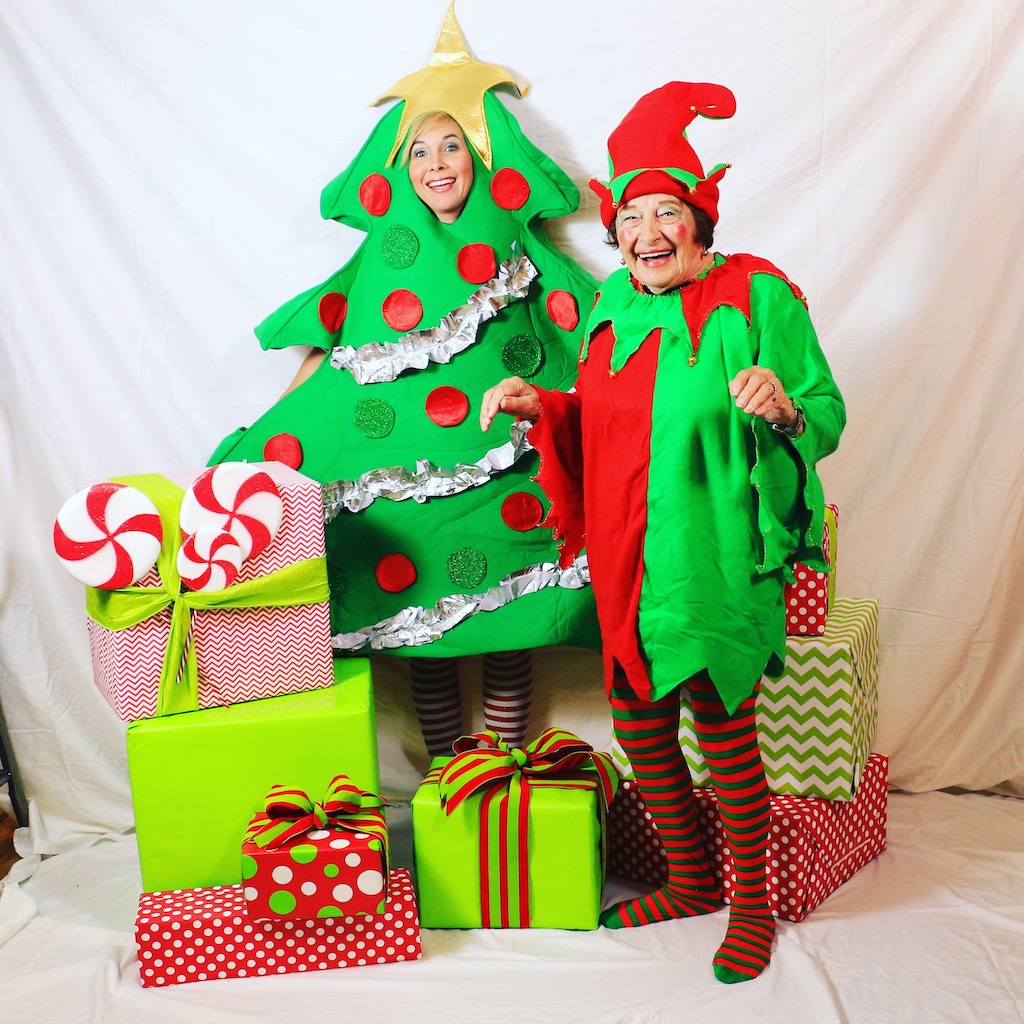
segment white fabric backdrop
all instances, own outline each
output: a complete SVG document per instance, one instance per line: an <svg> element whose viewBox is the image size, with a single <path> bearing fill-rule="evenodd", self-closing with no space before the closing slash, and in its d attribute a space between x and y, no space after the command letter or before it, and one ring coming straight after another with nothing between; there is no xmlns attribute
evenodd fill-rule
<svg viewBox="0 0 1024 1024"><path fill-rule="evenodd" d="M671 79L723 81L736 92L739 108L731 122L697 123L689 134L706 163L728 160L716 248L770 257L803 288L850 413L841 449L822 467L828 493L841 507L839 594L878 598L881 608L881 704L877 748L891 755L891 782L908 790L1024 784L1022 451L1024 432L1024 265L1018 243L1024 229L1024 8L1015 0L933 0L928 4L807 0L681 4L674 0L523 0L513 5L461 0L456 13L475 57L508 67L533 87L523 100L503 95L528 135L584 188L581 212L550 228L554 238L599 277L613 269L584 180L605 174L606 134L641 94ZM318 192L354 155L381 114L367 103L429 58L446 3L241 0L120 3L0 0L0 379L2 386L0 641L3 704L32 803L35 852L53 852L132 825L122 731L91 683L81 590L51 555L50 532L55 513L81 479L202 465L219 437L265 410L291 379L299 354L260 352L250 327L284 300L327 276L351 254L360 237L318 216ZM561 650L542 657L536 722L576 727L598 745L609 736L596 657ZM382 766L391 793L408 793L423 766L415 723L395 665L378 665Z"/></svg>

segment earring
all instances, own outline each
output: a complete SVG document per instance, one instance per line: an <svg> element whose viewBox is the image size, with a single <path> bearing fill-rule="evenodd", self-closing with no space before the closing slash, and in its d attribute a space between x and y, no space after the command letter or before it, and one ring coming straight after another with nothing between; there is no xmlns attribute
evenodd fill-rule
<svg viewBox="0 0 1024 1024"><path fill-rule="evenodd" d="M620 257L620 264L624 266L626 261L625 261L624 257Z"/></svg>

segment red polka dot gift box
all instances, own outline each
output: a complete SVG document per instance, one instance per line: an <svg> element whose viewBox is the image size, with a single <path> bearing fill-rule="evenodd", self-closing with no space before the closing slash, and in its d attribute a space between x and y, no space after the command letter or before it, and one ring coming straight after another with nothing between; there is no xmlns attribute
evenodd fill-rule
<svg viewBox="0 0 1024 1024"><path fill-rule="evenodd" d="M838 529L838 507L833 504L825 505L822 551L824 559L833 571L827 573L817 571L801 563L794 564L795 582L786 585L785 592L786 618L786 631L788 635L799 636L822 635L825 630L828 616L834 599Z"/></svg>
<svg viewBox="0 0 1024 1024"><path fill-rule="evenodd" d="M145 893L140 898L135 931L141 983L145 988L199 981L287 974L415 960L422 958L421 934L415 895L408 870L397 869L391 873L384 912L368 916L348 916L324 920L254 920L248 915L241 885Z"/></svg>
<svg viewBox="0 0 1024 1024"><path fill-rule="evenodd" d="M93 500L91 521L76 517L73 537L55 535L58 555L91 552L97 565L125 563L121 551L137 552L139 537L149 538L146 522L157 521L159 540L148 564L135 564L130 574L92 575L86 594L86 611L95 682L118 717L128 722L331 686L333 676L321 485L277 461L262 463L225 463L214 468L126 477L116 482L151 503L153 516L123 519L114 500L103 509Z"/></svg>
<svg viewBox="0 0 1024 1024"><path fill-rule="evenodd" d="M255 919L274 918L314 919L383 913L387 897L388 861L388 838L381 798L358 788L344 775L334 777L322 801L313 801L304 791L275 785L267 796L265 811L253 817L241 849L243 890L249 915Z"/></svg>
<svg viewBox="0 0 1024 1024"><path fill-rule="evenodd" d="M774 916L798 922L835 890L886 848L888 758L875 752L869 758L857 796L851 803L813 798L775 795L771 797L771 820L766 870L769 902ZM655 827L632 779L623 782L608 814L609 873L659 887L667 882L665 855ZM696 789L698 817L712 867L728 903L736 886L733 862L724 834L713 789Z"/></svg>

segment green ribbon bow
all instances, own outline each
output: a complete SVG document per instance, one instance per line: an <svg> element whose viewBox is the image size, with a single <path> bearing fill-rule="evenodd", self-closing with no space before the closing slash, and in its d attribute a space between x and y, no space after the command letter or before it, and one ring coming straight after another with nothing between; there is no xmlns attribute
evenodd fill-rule
<svg viewBox="0 0 1024 1024"><path fill-rule="evenodd" d="M190 641L192 611L260 607L288 607L320 603L329 600L325 557L306 559L247 582L237 583L219 591L203 592L184 590L177 569L177 555L182 541L178 518L184 489L157 473L122 478L114 482L129 484L146 494L156 505L163 529L163 543L156 562L161 584L155 587L130 586L116 590L86 589L86 612L97 624L111 631L119 631L141 623L167 608L171 607L171 626L158 685L156 716L199 709L198 678L194 645Z"/></svg>
<svg viewBox="0 0 1024 1024"><path fill-rule="evenodd" d="M530 788L537 785L594 790L600 794L601 821L619 783L609 755L597 751L566 729L549 728L524 748L510 748L495 732L486 731L461 737L454 745L455 756L443 766L433 770L426 779L437 782L441 803L447 815L471 795L481 793L480 824L481 909L483 927L526 927L530 926L528 824Z"/></svg>
<svg viewBox="0 0 1024 1024"><path fill-rule="evenodd" d="M322 801L315 802L301 789L273 785L266 798L264 816L259 816L251 823L246 837L262 848L272 850L285 846L293 839L315 829L335 829L354 832L365 832L380 840L382 849L387 851L387 832L381 807L388 802L382 797L359 788L346 775L340 774L333 778Z"/></svg>

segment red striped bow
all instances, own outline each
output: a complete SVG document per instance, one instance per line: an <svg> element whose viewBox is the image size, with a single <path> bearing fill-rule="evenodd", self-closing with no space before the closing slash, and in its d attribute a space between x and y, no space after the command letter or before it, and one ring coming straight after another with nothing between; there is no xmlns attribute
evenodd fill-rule
<svg viewBox="0 0 1024 1024"><path fill-rule="evenodd" d="M608 754L596 751L578 736L564 729L548 728L524 748L511 748L493 731L484 731L460 737L454 745L455 755L441 771L439 785L441 800L448 814L467 797L476 791L509 782L518 773L528 777L554 777L591 768L596 771L606 807L610 802L617 787L618 779Z"/></svg>
<svg viewBox="0 0 1024 1024"><path fill-rule="evenodd" d="M386 830L379 808L387 803L384 798L359 788L346 775L340 774L333 778L322 801L312 801L306 791L274 784L267 796L265 804L265 818L258 819L250 829L249 837L261 848L275 849L285 845L293 839L313 829L335 828L350 831L364 831L385 840Z"/></svg>

